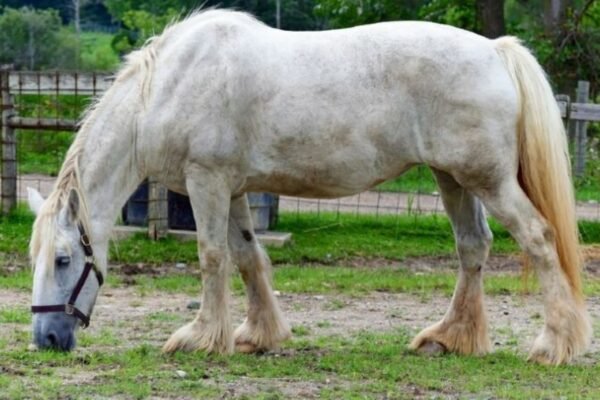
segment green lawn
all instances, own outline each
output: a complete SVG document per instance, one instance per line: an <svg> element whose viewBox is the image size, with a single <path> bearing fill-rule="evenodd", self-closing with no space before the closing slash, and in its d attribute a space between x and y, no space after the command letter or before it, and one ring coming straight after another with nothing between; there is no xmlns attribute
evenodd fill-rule
<svg viewBox="0 0 600 400"><path fill-rule="evenodd" d="M406 348L411 335L403 330L387 333L364 332L346 337L336 336L322 337L309 341L301 337L288 342L281 351L260 356L252 355L216 356L199 353L163 356L155 346L137 344L127 349L97 351L84 349L70 354L47 352L29 352L22 350L27 338L21 337L9 345L0 343L0 363L3 373L0 377L0 388L3 398L17 399L32 398L149 398L224 398L229 392L228 387L234 384L238 392L254 387L255 391L241 399L285 399L286 388L293 385L305 387L305 393L314 393L325 399L375 399L442 398L451 397L483 399L494 398L511 399L562 398L595 399L600 391L600 364L551 367L535 365L510 352L500 351L484 357L446 356L431 359L412 354ZM105 334L86 338L86 347L109 343ZM65 384L65 381L81 381L81 384Z"/></svg>
<svg viewBox="0 0 600 400"><path fill-rule="evenodd" d="M360 297L373 292L406 293L426 297L432 294L448 296L452 295L456 279L456 272L446 269L430 272L415 271L403 266L370 268L335 266L316 266L281 265L274 267L273 278L274 286L286 293L299 294L339 294ZM196 270L192 273L178 273L171 270L171 274L156 276L143 274L135 276L133 284L137 292L144 295L164 293L184 293L194 297L201 291L200 273ZM484 278L485 292L492 295L501 294L521 294L525 292L539 293L537 285L534 281L525 289L521 276L515 273L493 273ZM31 292L32 276L28 269L9 274L0 274L0 289L8 289ZM596 275L585 278L584 289L586 296L600 296L600 280ZM126 287L132 285L130 278L109 270L108 287ZM0 323L23 317L16 310L0 311ZM244 292L243 281L234 273L232 280L233 292L241 296Z"/></svg>
<svg viewBox="0 0 600 400"><path fill-rule="evenodd" d="M408 171L400 177L385 182L376 187L378 189L385 192L400 192L421 193L430 194L439 190L438 189L434 177L430 169L424 166L417 166Z"/></svg>
<svg viewBox="0 0 600 400"><path fill-rule="evenodd" d="M454 256L454 240L448 219L444 216L429 215L415 216L367 216L329 213L311 214L281 213L275 230L293 233L293 244L280 248L269 248L269 255L274 263L301 264L312 263L331 264L354 258L379 258L400 260L409 257L436 256ZM167 262L194 262L198 260L195 242L180 242L172 237L155 242L146 239L144 235L140 234L133 237L113 244L110 250L110 261L117 263L144 263L157 264ZM25 206L21 205L10 216L0 217L0 257L25 257L34 217ZM490 224L494 237L492 253L503 254L518 251L517 247L511 236L498 224L490 219ZM600 222L580 221L579 226L583 243L600 243Z"/></svg>

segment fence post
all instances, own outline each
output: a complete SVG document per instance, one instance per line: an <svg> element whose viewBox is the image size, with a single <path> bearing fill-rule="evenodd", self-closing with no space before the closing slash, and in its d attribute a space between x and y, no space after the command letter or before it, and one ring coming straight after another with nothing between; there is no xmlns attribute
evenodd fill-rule
<svg viewBox="0 0 600 400"><path fill-rule="evenodd" d="M575 140L575 177L582 177L585 173L586 150L587 142L587 122L582 120L575 120L574 128ZM578 81L578 84L576 94L576 103L589 103L589 97L590 83L587 81Z"/></svg>
<svg viewBox="0 0 600 400"><path fill-rule="evenodd" d="M0 102L2 129L1 136L2 147L1 160L2 182L0 190L1 204L0 213L6 214L12 210L16 205L17 195L17 176L16 153L16 138L15 131L9 124L10 119L14 116L14 103L9 90L9 71L0 71Z"/></svg>
<svg viewBox="0 0 600 400"><path fill-rule="evenodd" d="M148 235L153 240L157 240L166 237L168 229L168 212L167 189L152 177L148 179Z"/></svg>

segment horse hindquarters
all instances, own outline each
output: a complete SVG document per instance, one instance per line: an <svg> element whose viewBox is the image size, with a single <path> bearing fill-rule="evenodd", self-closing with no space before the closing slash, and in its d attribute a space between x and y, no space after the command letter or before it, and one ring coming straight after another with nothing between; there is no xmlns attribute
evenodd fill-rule
<svg viewBox="0 0 600 400"><path fill-rule="evenodd" d="M481 153L483 164L470 161L448 169L460 184L484 203L488 211L506 227L530 259L536 270L543 291L545 308L545 327L532 348L530 359L547 364L558 364L569 362L588 347L591 335L591 327L581 290L577 227L566 139L558 108L543 71L532 55L513 38L501 38L493 43L516 89L520 105L516 134L510 125L499 115L486 113L490 120L480 120L472 126L487 135L470 134L478 140L476 149ZM477 239L471 243L477 244L484 236L478 226L464 221L467 216L459 210L475 200L466 192L461 207L453 209L451 198L440 181L445 204L454 226L461 263L461 272L451 307L442 321L420 333L413 342L413 347L440 349L426 343L439 343L448 350L465 353L476 353L485 346L472 346L483 315L472 302L480 292L480 274L467 272L469 263L465 264L462 253L469 252L461 243L467 236ZM513 137L506 135L515 135L514 149L518 152L519 177L511 156L502 155L492 143L513 142ZM475 245L470 254L479 254L476 260L485 260L484 247ZM465 333L466 340L458 340L458 332Z"/></svg>

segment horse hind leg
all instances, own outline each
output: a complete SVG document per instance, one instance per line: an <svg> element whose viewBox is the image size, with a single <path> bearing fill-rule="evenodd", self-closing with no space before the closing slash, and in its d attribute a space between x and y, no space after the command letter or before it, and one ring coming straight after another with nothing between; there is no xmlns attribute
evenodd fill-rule
<svg viewBox="0 0 600 400"><path fill-rule="evenodd" d="M434 170L445 208L452 222L460 264L459 275L450 306L441 321L425 329L414 338L410 347L422 353L434 353L448 351L463 354L484 354L490 351L491 347L488 334L488 326L483 297L482 269L487 259L492 238L480 201L456 182L453 177L443 172Z"/></svg>
<svg viewBox="0 0 600 400"><path fill-rule="evenodd" d="M529 356L530 360L545 364L555 365L571 361L577 355L582 353L588 347L591 336L591 324L584 302L575 295L561 269L554 242L554 234L546 221L541 216L514 178L509 178L493 191L484 191L479 195L487 208L508 230L531 260L539 280L543 295L545 314L545 326L535 341Z"/></svg>
<svg viewBox="0 0 600 400"><path fill-rule="evenodd" d="M230 199L230 192L225 183L225 177L199 168L189 172L185 182L189 194L197 228L197 237L202 279L202 305L194 321L182 327L171 336L163 347L163 352L204 350L208 352L227 353L233 353L233 339L229 308L229 293L230 257L227 245L227 230Z"/></svg>
<svg viewBox="0 0 600 400"><path fill-rule="evenodd" d="M248 353L278 348L280 343L291 336L291 331L289 326L282 316L280 309L271 287L271 265L268 257L256 239L248 203L247 195L232 200L229 223L228 241L233 260L238 267L246 287L248 303L247 318L234 332L235 349L239 352Z"/></svg>

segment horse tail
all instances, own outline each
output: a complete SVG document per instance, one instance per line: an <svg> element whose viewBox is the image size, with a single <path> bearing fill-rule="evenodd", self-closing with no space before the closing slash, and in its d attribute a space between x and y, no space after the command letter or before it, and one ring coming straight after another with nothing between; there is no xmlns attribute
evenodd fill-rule
<svg viewBox="0 0 600 400"><path fill-rule="evenodd" d="M515 37L503 37L494 41L496 50L503 62L517 90L520 104L520 113L517 129L519 153L519 178L521 186L531 201L553 230L560 265L576 298L582 299L581 269L582 261L579 245L579 238L575 208L575 202L567 140L559 109L553 93L544 71L532 54Z"/></svg>

